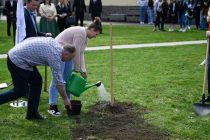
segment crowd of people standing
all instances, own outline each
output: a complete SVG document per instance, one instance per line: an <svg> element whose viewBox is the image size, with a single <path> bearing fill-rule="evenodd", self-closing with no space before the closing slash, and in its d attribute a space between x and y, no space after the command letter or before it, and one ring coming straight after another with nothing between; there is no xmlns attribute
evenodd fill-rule
<svg viewBox="0 0 210 140"><path fill-rule="evenodd" d="M153 32L158 30L161 31L165 31L164 26L165 23L169 23L169 31L171 32L175 30L175 24L179 23L180 27L180 32L186 32L187 29L191 29L191 26L193 21L193 19L197 29L205 30L207 27L207 17L210 4L210 0L169 0L171 1L165 0L154 0L156 1L150 0L139 0L138 2L140 10L140 24L144 24L146 19L145 16L146 15L148 16L147 21L148 19L148 24L154 24ZM154 19L153 21L153 17L155 17Z"/></svg>
<svg viewBox="0 0 210 140"><path fill-rule="evenodd" d="M73 25L74 26L84 26L84 15L86 11L86 5L84 0L74 0L71 4L71 0L58 0L58 3L53 3L53 1L49 0L44 0L39 4L39 8L31 12L35 18L37 15L40 15L41 17L38 29L42 32L48 32L52 33L52 36L55 37L61 32L66 29ZM3 8L4 13L7 17L7 32L8 36L11 36L10 28L13 26L13 36L15 36L16 24L16 16L17 4L17 0L6 0L4 6L4 10ZM90 0L89 7L89 11L92 21L97 17L101 17L102 9L102 4L101 0ZM35 19L34 22L36 22L36 17ZM80 25L79 23L80 20Z"/></svg>

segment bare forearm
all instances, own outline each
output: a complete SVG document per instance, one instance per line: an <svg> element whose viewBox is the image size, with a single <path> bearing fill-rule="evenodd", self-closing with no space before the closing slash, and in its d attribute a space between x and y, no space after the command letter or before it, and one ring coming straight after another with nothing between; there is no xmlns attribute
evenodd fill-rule
<svg viewBox="0 0 210 140"><path fill-rule="evenodd" d="M63 100L63 102L65 106L66 109L69 109L67 108L71 109L71 103L67 96L65 89L66 88L62 85L59 86L58 84L57 88Z"/></svg>
<svg viewBox="0 0 210 140"><path fill-rule="evenodd" d="M63 100L67 99L68 98L66 93L65 88L63 85L58 85L57 87L58 91L60 94Z"/></svg>

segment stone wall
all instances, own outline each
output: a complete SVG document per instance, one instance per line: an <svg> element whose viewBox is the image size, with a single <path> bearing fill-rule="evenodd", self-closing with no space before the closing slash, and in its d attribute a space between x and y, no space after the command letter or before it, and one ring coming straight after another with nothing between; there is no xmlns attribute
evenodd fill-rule
<svg viewBox="0 0 210 140"><path fill-rule="evenodd" d="M103 6L103 10L102 17L101 17L103 21L113 21L130 22L139 22L139 7L137 6ZM90 20L90 16L87 12L85 18L85 19ZM88 5L87 8L88 10Z"/></svg>

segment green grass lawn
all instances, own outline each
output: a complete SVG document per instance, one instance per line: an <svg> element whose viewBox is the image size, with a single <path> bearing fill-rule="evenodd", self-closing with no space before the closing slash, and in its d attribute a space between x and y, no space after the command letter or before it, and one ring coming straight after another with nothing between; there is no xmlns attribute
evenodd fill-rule
<svg viewBox="0 0 210 140"><path fill-rule="evenodd" d="M113 43L114 45L127 44L131 44L152 43L168 42L179 41L201 40L206 39L204 31L199 31L195 29L190 30L185 33L181 33L177 31L175 32L153 32L152 30L153 26L147 26L149 25L142 26L138 26L114 25L113 28ZM0 54L5 53L12 47L13 47L12 37L7 37L6 32L6 26L5 22L0 22ZM109 26L104 24L103 29L103 34L98 36L97 39L93 39L89 41L88 46L89 47L100 46L104 46L109 45ZM166 31L168 30L166 24ZM178 27L177 25L177 29L178 31Z"/></svg>
<svg viewBox="0 0 210 140"><path fill-rule="evenodd" d="M192 103L199 101L202 88L202 77L204 68L198 64L204 59L206 45L193 45L191 46L186 46L159 48L150 48L119 50L114 50L114 92L116 100L135 103L144 107L148 110L144 117L149 124L159 127L162 131L170 134L171 139L188 139L203 140L210 139L210 134L209 130L210 126L210 117L198 117L193 112ZM25 115L25 109L15 109L11 108L6 104L0 106L1 110L0 115L0 133L1 139L28 139L71 139L72 135L72 131L76 126L75 121L67 119L63 108L61 99L59 97L59 107L64 116L57 119L46 114L48 99L48 94L43 92L40 105L40 112L48 117L48 120L44 121L28 121L24 119ZM92 52L87 52L85 56L89 76L88 81L92 83L101 79L109 91L109 51L94 51ZM85 93L79 99L83 101L82 118L86 123L90 118L84 114L89 111L89 106L95 104L98 100L96 89L91 89ZM0 82L10 82L10 77L6 67L6 60L0 60ZM39 67L42 74L43 74L43 67ZM94 121L89 123L94 125Z"/></svg>

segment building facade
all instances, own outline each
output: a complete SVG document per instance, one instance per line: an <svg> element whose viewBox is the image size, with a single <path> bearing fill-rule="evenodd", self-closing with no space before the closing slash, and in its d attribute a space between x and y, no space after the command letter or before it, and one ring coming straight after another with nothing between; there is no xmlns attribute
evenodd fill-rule
<svg viewBox="0 0 210 140"><path fill-rule="evenodd" d="M102 16L101 17L103 21L117 21L134 22L138 22L139 20L139 8L137 4L137 0L102 0L103 8ZM91 19L90 15L87 10L87 14L86 12L85 17L86 20L90 20ZM88 8L90 0L85 0L86 5L88 11ZM3 5L4 5L6 0L0 0L2 4ZM58 3L58 0L52 0L53 3ZM70 0L73 5L74 0ZM44 0L39 0L40 2Z"/></svg>

